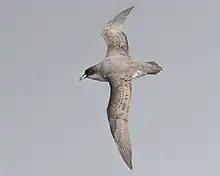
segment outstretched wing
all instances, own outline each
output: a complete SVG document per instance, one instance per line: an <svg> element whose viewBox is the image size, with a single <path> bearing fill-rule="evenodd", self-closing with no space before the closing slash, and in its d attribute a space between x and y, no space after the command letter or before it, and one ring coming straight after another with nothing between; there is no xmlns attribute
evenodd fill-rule
<svg viewBox="0 0 220 176"><path fill-rule="evenodd" d="M116 73L115 75L111 74L108 78L108 79L111 89L110 97L109 102L107 109L108 119L110 125L110 129L113 137L121 156L129 168L132 169L132 154L131 143L128 128L128 124L127 115L129 110L132 91L132 86L131 77L127 75L122 76L118 77L117 77Z"/></svg>
<svg viewBox="0 0 220 176"><path fill-rule="evenodd" d="M108 21L107 25L104 27L101 33L101 34L105 41L107 45L107 50L106 57L114 55L129 55L129 49L128 40L126 35L123 30L124 23L127 18L127 17L131 11L134 7L133 5L132 7L128 8L125 10L121 12L112 19L113 20Z"/></svg>

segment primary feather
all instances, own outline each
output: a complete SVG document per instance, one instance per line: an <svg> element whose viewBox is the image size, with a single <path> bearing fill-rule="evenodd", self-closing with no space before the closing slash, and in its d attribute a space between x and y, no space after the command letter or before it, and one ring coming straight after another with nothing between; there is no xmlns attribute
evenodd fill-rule
<svg viewBox="0 0 220 176"><path fill-rule="evenodd" d="M128 74L118 75L116 73L112 74L107 78L109 82L111 90L109 102L107 109L108 119L110 125L110 129L115 142L120 153L123 159L129 168L132 169L132 156L131 143L128 128L128 122L127 117L130 105L132 90L132 79L130 75Z"/></svg>
<svg viewBox="0 0 220 176"><path fill-rule="evenodd" d="M110 56L116 55L120 55L118 54L125 55L129 55L129 48L127 36L123 30L124 23L127 18L127 17L131 11L134 7L130 7L116 15L112 20L108 21L107 25L103 28L101 35L102 35L106 43L108 48L107 49L106 57L112 55Z"/></svg>

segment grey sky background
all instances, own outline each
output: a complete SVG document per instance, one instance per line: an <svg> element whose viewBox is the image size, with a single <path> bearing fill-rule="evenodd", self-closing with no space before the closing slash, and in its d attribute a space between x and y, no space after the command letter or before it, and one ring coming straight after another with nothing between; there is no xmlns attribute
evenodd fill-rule
<svg viewBox="0 0 220 176"><path fill-rule="evenodd" d="M220 176L220 154L219 101L219 71L220 46L219 1L209 0L155 0L151 1L139 0L132 1L104 0L82 1L68 0L8 0L0 3L0 118L0 176L52 176L99 175L110 176L114 175L151 176ZM108 102L109 90L108 84L87 80L80 83L76 81L87 67L104 59L106 48L104 41L100 36L100 32L104 24L119 12L132 5L136 6L126 22L125 28L129 39L131 56L140 61L154 60L163 66L164 71L156 76L147 76L138 80L134 81L133 90L132 105L129 115L129 125L132 142L134 171L130 172L119 155L110 133L105 110Z"/></svg>

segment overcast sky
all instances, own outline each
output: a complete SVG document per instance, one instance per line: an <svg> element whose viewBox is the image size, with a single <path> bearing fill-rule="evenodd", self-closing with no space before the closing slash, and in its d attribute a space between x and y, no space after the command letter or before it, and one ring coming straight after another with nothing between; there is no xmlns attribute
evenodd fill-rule
<svg viewBox="0 0 220 176"><path fill-rule="evenodd" d="M220 176L219 166L220 162L219 93L220 35L219 10L220 2L216 0L135 0L131 1L105 0L81 1L71 0L9 0L0 2L0 130L0 176L83 176L88 175L119 176ZM79 83L77 79L81 76L86 68L100 61L104 58L106 50L105 41L100 37L100 32L104 24L119 12L132 5L136 6L126 21L125 29L129 39L131 56L140 61L156 60L165 70L156 76L146 76L134 82L133 89L132 105L129 115L129 128L132 141L134 170L130 171L121 159L111 136L106 115L106 107L108 102L109 90L108 84L87 80Z"/></svg>

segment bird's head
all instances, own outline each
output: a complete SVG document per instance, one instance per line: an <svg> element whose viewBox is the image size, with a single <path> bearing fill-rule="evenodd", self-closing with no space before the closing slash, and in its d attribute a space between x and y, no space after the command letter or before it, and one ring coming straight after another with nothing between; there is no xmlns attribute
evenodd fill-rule
<svg viewBox="0 0 220 176"><path fill-rule="evenodd" d="M86 78L94 80L100 80L101 78L99 71L99 65L95 65L93 66L92 66L88 68L84 71L84 74L80 77L79 81L80 79L80 81Z"/></svg>

